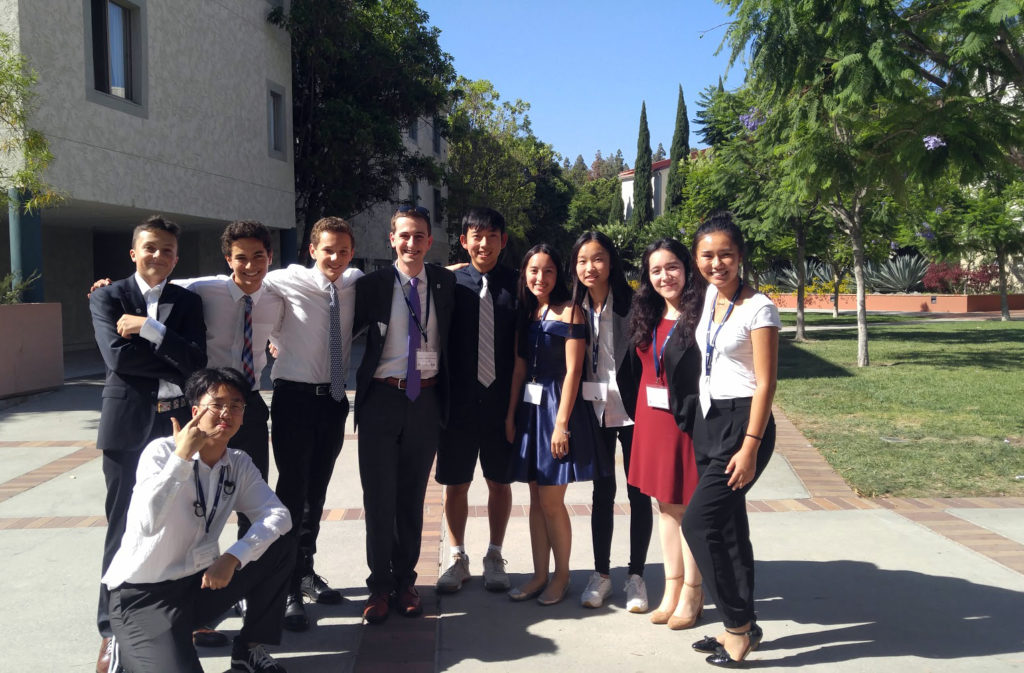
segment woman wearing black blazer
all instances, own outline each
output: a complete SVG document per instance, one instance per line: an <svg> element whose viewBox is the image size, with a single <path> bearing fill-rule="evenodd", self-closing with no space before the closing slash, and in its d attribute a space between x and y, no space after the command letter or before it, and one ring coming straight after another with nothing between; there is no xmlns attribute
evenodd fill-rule
<svg viewBox="0 0 1024 673"><path fill-rule="evenodd" d="M614 465L616 439L622 445L624 466L627 474L630 466L634 411L637 391L629 366L630 344L628 318L633 292L626 281L616 249L606 235L592 231L582 234L574 245L569 260L574 265L573 284L574 299L584 310L588 336L583 383L584 398L592 404L600 426L601 448L609 465ZM613 469L610 475L594 480L591 526L594 555L594 570L581 597L581 606L599 608L611 593L610 564L616 479ZM628 485L627 490L630 506L630 554L627 581L625 587L627 611L643 614L649 608L643 573L653 527L651 499L636 488Z"/></svg>
<svg viewBox="0 0 1024 673"><path fill-rule="evenodd" d="M664 238L650 245L644 253L639 288L634 298L630 316L631 352L630 365L637 392L632 457L627 483L658 500L659 526L665 573L665 590L659 606L651 615L652 624L668 624L673 630L693 627L702 612L703 598L701 574L679 528L688 502L697 484L697 470L690 434L698 385L700 358L695 339L695 328L700 314L705 286L684 246L674 239Z"/></svg>

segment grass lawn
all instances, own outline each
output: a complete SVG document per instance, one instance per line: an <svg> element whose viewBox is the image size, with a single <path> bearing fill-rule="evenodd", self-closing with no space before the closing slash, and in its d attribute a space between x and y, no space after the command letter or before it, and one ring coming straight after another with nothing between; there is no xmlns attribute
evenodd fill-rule
<svg viewBox="0 0 1024 673"><path fill-rule="evenodd" d="M805 312L805 326L831 325L850 326L856 326L856 313L852 311L845 311L840 313L840 317L833 317L831 313ZM931 319L929 314L924 313L920 314L870 314L866 316L868 324L879 324L905 322ZM780 312L781 321L783 326L796 326L796 311L791 311Z"/></svg>
<svg viewBox="0 0 1024 673"><path fill-rule="evenodd" d="M1024 322L985 321L871 327L869 340L870 368L856 367L856 330L812 332L810 343L796 344L788 334L781 337L777 403L844 478L860 495L926 497L1007 495L1024 496L1024 466Z"/></svg>

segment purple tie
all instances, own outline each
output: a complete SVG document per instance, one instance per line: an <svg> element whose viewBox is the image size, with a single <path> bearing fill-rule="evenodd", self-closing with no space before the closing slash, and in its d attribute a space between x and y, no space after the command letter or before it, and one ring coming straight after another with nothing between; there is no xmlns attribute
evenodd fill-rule
<svg viewBox="0 0 1024 673"><path fill-rule="evenodd" d="M419 278L411 277L410 282L409 302L411 309L409 320L408 335L406 393L410 400L415 401L420 393L420 373L416 366L417 354L421 342L420 323L421 314L418 290Z"/></svg>

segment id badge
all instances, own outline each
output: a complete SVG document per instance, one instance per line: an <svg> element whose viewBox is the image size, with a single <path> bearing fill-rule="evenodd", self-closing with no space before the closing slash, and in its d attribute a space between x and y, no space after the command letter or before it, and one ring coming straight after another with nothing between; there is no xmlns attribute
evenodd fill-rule
<svg viewBox="0 0 1024 673"><path fill-rule="evenodd" d="M438 352L422 348L417 350L416 359L416 366L418 371L438 370Z"/></svg>
<svg viewBox="0 0 1024 673"><path fill-rule="evenodd" d="M193 571L198 571L208 568L220 555L218 541L213 541L208 543L201 545L192 550L192 555Z"/></svg>
<svg viewBox="0 0 1024 673"><path fill-rule="evenodd" d="M524 390L524 402L535 405L539 405L542 403L543 395L543 385L536 383L526 383Z"/></svg>
<svg viewBox="0 0 1024 673"><path fill-rule="evenodd" d="M647 396L647 403L650 408L656 409L669 410L669 405L668 391L667 387L661 386L648 385L646 388Z"/></svg>
<svg viewBox="0 0 1024 673"><path fill-rule="evenodd" d="M583 382L582 387L582 393L584 400L594 402L603 402L607 400L607 388L608 384L603 382Z"/></svg>
<svg viewBox="0 0 1024 673"><path fill-rule="evenodd" d="M711 399L709 389L711 383L707 381L707 385L701 387L699 395L699 400L703 417L707 418L711 405Z"/></svg>

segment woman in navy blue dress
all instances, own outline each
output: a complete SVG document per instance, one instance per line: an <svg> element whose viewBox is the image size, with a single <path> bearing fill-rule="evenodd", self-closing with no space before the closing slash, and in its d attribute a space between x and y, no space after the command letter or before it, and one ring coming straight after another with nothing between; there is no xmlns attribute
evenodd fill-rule
<svg viewBox="0 0 1024 673"><path fill-rule="evenodd" d="M523 260L519 282L519 316L517 334L517 355L506 422L506 436L518 449L512 467L514 480L530 483L530 526L534 573L526 583L509 591L509 599L519 601L535 598L543 605L557 604L566 596L569 583L569 560L571 548L571 525L564 501L567 483L593 479L604 474L597 450L598 430L592 408L580 399L580 384L583 368L586 330L580 308L572 303L563 279L561 262L555 250L544 243L529 249ZM549 563L553 553L555 572L549 577Z"/></svg>

